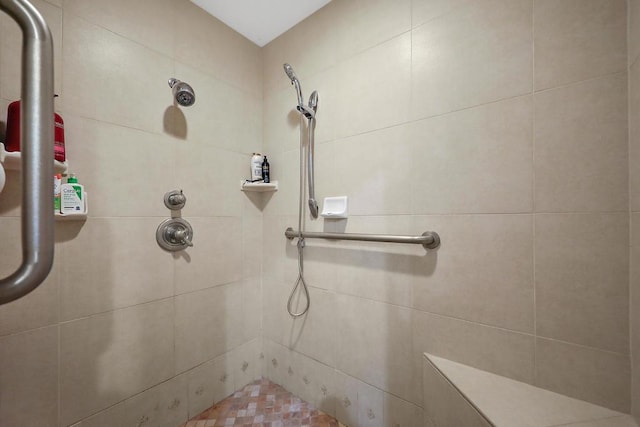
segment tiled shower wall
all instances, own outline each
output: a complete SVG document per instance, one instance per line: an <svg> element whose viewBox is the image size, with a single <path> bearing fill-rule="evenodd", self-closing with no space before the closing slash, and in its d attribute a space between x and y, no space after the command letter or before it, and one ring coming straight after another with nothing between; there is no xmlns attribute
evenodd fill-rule
<svg viewBox="0 0 640 427"><path fill-rule="evenodd" d="M281 188L264 210L264 345L268 376L355 426L419 425L421 400L419 359L424 351L621 411L630 411L629 268L626 0L334 1L264 48L264 145ZM297 276L296 249L282 236L286 226L297 227L298 115L294 112L295 94L282 70L283 61L293 64L306 96L316 88L319 92L316 149L316 198L349 195L350 219L340 222L306 220L309 230L338 229L354 232L418 234L431 229L441 234L442 245L436 252L405 246L307 241L305 269L312 301L309 317L293 321L285 312L285 302Z"/></svg>
<svg viewBox="0 0 640 427"><path fill-rule="evenodd" d="M55 42L57 109L65 119L68 162L89 194L90 218L85 222L56 223L55 267L44 285L23 299L0 308L0 425L65 426L82 420L81 425L177 425L259 375L261 305L260 278L262 222L259 200L251 200L239 191L239 180L247 175L250 153L262 148L262 62L260 49L186 0L32 0L51 26ZM155 227L171 213L163 204L164 192L183 188L188 202L180 214L194 226L194 247L176 256L161 250L155 242ZM0 196L1 272L4 277L19 264L20 175L9 171L7 186ZM0 14L0 111L19 96L20 32L6 14ZM192 84L198 97L194 107L174 108L167 78L174 76Z"/></svg>
<svg viewBox="0 0 640 427"><path fill-rule="evenodd" d="M631 389L632 411L638 422L640 422L640 119L640 0L629 0L628 21L628 55L629 77L629 157L631 232L631 279L630 306L631 312L630 321L631 343L632 380Z"/></svg>
<svg viewBox="0 0 640 427"><path fill-rule="evenodd" d="M57 224L56 265L48 281L33 294L0 309L0 419L10 425L175 425L262 373L352 425L421 425L420 354L425 351L623 411L631 409L628 290L629 223L628 219L626 2L622 0L367 0L336 0L261 50L184 0L109 1L33 0L52 26L56 47L57 110L65 117L70 168L88 188L91 214L86 223ZM347 222L307 221L308 229L336 228L354 232L418 234L428 229L439 232L444 242L437 252L402 246L308 241L305 269L313 297L310 316L292 322L284 306L297 272L295 248L282 235L287 226L297 227L298 115L292 111L296 96L281 68L289 61L300 77L305 95L319 90L316 160L317 197L349 195L351 216ZM181 214L195 226L194 248L176 257L161 251L154 242L155 226L170 214L161 201L165 191L182 187L189 199ZM5 245L0 274L11 272L18 263L19 175L9 172L7 187L0 196L0 232ZM0 15L0 109L18 97L18 30L5 15ZM266 150L281 188L274 196L246 196L238 191L238 180L246 175L250 152ZM166 79L172 75L193 84L198 98L193 108L174 109ZM629 43L631 75L635 75L636 45ZM640 311L635 291L632 331ZM267 360L263 370L256 359L262 347ZM635 107L634 77L630 78L632 115ZM630 33L637 29L633 0ZM259 290L263 259L264 302Z"/></svg>

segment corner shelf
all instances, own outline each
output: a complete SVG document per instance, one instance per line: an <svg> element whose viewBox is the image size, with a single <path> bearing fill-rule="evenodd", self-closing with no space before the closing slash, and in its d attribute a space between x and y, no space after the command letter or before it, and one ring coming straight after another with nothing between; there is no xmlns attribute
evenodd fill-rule
<svg viewBox="0 0 640 427"><path fill-rule="evenodd" d="M0 164L1 162L6 170L21 170L21 152L10 152L6 151L4 144L0 142ZM66 172L68 168L68 163L54 160L54 174L61 173L61 174Z"/></svg>
<svg viewBox="0 0 640 427"><path fill-rule="evenodd" d="M22 166L21 156L21 152L10 152L6 151L4 144L0 142L0 162L5 170L13 170L20 171ZM88 207L87 192L84 193L85 207L84 212L62 214L58 212L54 212L55 220L58 221L82 221L87 219L88 215ZM54 160L54 174L64 174L68 169L68 163Z"/></svg>
<svg viewBox="0 0 640 427"><path fill-rule="evenodd" d="M243 180L241 183L241 191L250 192L273 192L278 191L278 181L273 181L269 183L250 183Z"/></svg>
<svg viewBox="0 0 640 427"><path fill-rule="evenodd" d="M59 212L54 212L55 220L58 221L83 221L87 219L88 215L88 200L87 193L85 192L83 193L84 199L84 208L85 208L83 212L71 213L67 213L63 214Z"/></svg>

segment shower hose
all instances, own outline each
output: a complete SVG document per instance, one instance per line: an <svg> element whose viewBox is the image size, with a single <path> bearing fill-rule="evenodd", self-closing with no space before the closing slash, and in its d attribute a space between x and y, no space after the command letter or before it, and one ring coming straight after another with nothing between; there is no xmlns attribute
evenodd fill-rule
<svg viewBox="0 0 640 427"><path fill-rule="evenodd" d="M302 220L304 212L304 193L305 189L304 182L304 163L303 136L304 120L302 114L300 117L300 157L299 201L298 220L298 239L297 243L298 263L298 277L292 290L287 303L287 311L294 318L302 316L308 312L310 305L310 298L308 288L304 276L303 250L306 242L302 236ZM292 307L294 297L300 287L303 294L304 292L306 303L303 310L299 312L294 312ZM313 134L313 122L314 118L310 118L308 124L308 142L307 149L312 150Z"/></svg>

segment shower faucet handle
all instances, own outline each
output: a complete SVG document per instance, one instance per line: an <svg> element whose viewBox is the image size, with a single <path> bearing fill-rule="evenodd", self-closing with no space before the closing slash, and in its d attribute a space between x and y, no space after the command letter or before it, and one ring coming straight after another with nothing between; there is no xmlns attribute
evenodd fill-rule
<svg viewBox="0 0 640 427"><path fill-rule="evenodd" d="M156 231L156 240L160 247L168 251L173 252L184 250L188 247L193 247L193 230L189 222L181 218L169 218L162 222L158 227Z"/></svg>
<svg viewBox="0 0 640 427"><path fill-rule="evenodd" d="M164 196L164 202L166 207L172 210L178 210L183 208L186 203L186 196L184 195L182 190L172 190L174 191L167 192Z"/></svg>
<svg viewBox="0 0 640 427"><path fill-rule="evenodd" d="M170 238L174 240L179 244L185 245L189 247L193 247L193 243L190 239L190 234L188 230L183 228L176 229L170 227L168 231Z"/></svg>

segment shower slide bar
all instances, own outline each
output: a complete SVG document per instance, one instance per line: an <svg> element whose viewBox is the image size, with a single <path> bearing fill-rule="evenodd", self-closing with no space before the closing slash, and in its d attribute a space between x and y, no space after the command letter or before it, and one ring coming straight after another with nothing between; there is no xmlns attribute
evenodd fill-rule
<svg viewBox="0 0 640 427"><path fill-rule="evenodd" d="M54 132L53 43L50 31L43 17L33 5L26 0L0 0L0 9L16 21L23 32L21 104L22 198L21 232L22 238L22 263L12 274L0 280L0 305L16 300L35 289L45 280L51 269L54 253L54 219L52 186L54 147Z"/></svg>
<svg viewBox="0 0 640 427"><path fill-rule="evenodd" d="M301 234L290 227L285 230L285 235L289 240L301 236L303 238L316 238L332 240L344 240L361 241L380 242L393 243L416 244L420 244L426 249L436 249L440 244L440 237L436 232L428 231L419 236L392 235L372 234L341 233L323 232L309 232L303 231Z"/></svg>

